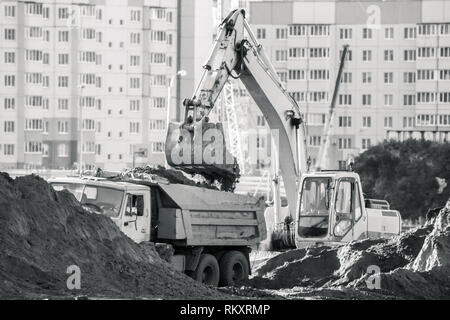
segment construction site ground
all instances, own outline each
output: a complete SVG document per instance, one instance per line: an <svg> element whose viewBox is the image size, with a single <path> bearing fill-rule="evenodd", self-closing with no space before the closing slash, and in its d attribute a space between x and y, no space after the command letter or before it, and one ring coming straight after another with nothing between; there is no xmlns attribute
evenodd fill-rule
<svg viewBox="0 0 450 320"><path fill-rule="evenodd" d="M85 296L92 299L115 298L160 299L375 299L450 299L450 202L442 209L429 216L426 225L389 239L371 239L354 242L337 247L318 247L280 252L270 252L256 251L251 254L252 278L236 287L218 288L207 287L174 270L157 252L154 245L149 243L137 244L123 234L109 218L86 212L68 191L55 192L45 180L33 175L12 179L6 174L0 173L0 298L7 299L23 298L28 299L72 299L78 296ZM67 286L68 268L75 265L81 270L81 290L69 290ZM378 267L380 274L370 273Z"/></svg>

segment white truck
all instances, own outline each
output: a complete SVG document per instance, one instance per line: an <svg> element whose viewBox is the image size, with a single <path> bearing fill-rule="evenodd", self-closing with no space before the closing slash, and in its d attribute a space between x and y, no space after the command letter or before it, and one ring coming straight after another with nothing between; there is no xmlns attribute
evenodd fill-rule
<svg viewBox="0 0 450 320"><path fill-rule="evenodd" d="M110 217L125 235L139 243L146 241L171 244L174 249L173 264L178 270L186 273L193 278L206 284L215 286L220 285L227 286L247 278L250 273L249 251L267 236L264 218L264 202L252 197L191 186L164 182L152 182L136 179L128 179L124 181L113 181L105 178L89 177L69 177L48 180L54 189L59 191L65 189L71 192L86 210Z"/></svg>

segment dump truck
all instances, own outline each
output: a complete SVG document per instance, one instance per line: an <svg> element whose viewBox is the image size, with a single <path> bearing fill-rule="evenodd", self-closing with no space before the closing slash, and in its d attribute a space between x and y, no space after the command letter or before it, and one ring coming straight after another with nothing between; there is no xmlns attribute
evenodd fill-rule
<svg viewBox="0 0 450 320"><path fill-rule="evenodd" d="M123 233L138 243L146 242L170 244L174 250L172 263L176 269L207 285L218 286L228 286L247 278L251 272L249 258L250 250L267 237L264 216L264 203L257 198L193 186L157 181L149 181L142 179L128 179L124 181L114 181L104 178L82 176L50 179L49 182L57 192L65 189L71 192L87 211L108 216L118 226Z"/></svg>

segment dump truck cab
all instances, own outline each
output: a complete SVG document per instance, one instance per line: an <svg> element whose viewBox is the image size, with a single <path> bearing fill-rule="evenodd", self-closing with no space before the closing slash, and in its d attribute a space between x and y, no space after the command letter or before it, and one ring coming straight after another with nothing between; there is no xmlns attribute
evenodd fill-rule
<svg viewBox="0 0 450 320"><path fill-rule="evenodd" d="M72 193L85 209L91 212L104 215L110 218L118 226L121 231L137 243L150 240L151 228L150 210L151 206L150 190L148 186L125 182L113 182L100 178L61 178L49 181L54 189L58 191L66 189Z"/></svg>
<svg viewBox="0 0 450 320"><path fill-rule="evenodd" d="M304 174L301 179L296 221L295 239L296 247L324 244L331 245L372 237L386 237L401 234L401 217L398 211L390 209L386 200L382 202L388 207L366 207L366 204L379 204L378 200L365 201L358 173L344 171L321 171L317 172Z"/></svg>

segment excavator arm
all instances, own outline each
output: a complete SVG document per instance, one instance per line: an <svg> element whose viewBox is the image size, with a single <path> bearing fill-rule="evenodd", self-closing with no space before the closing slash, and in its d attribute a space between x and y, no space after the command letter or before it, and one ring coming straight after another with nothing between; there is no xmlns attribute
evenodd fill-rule
<svg viewBox="0 0 450 320"><path fill-rule="evenodd" d="M306 135L303 117L296 102L286 91L280 81L262 46L258 42L245 18L245 10L234 10L226 17L220 26L220 30L208 60L202 77L192 97L184 100L185 114L184 123L170 123L166 143L166 159L171 166L189 173L226 174L232 174L236 169L236 162L231 160L224 144L222 150L211 148L212 144L225 141L221 137L212 139L207 131L212 130L224 134L220 124L210 124L208 116L229 77L240 79L254 100L264 116L271 131L273 141L279 157L279 164L289 206L291 211L295 208L298 195L298 184L300 175L308 170L307 160Z"/></svg>

